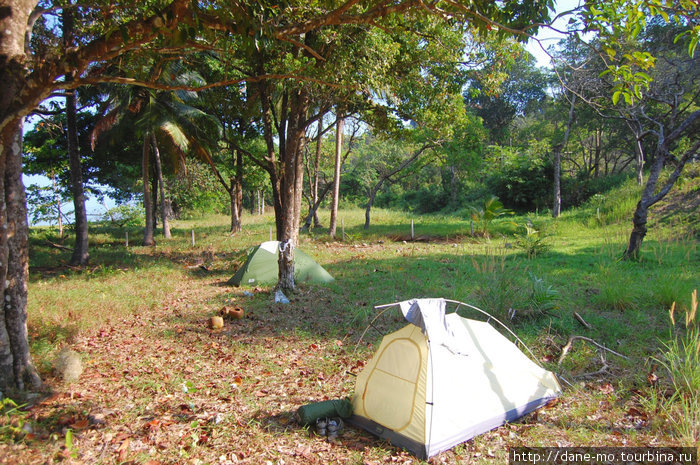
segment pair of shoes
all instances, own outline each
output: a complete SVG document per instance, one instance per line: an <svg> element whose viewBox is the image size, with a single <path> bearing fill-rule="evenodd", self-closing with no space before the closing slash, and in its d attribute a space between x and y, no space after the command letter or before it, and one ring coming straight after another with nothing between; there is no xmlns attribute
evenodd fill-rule
<svg viewBox="0 0 700 465"><path fill-rule="evenodd" d="M342 432L343 426L343 422L341 418L336 417L334 418L321 418L317 419L316 424L316 433L321 436L327 436L329 440L336 439L338 435Z"/></svg>
<svg viewBox="0 0 700 465"><path fill-rule="evenodd" d="M326 436L327 434L328 419L326 418L318 418L316 422L316 433L321 436Z"/></svg>
<svg viewBox="0 0 700 465"><path fill-rule="evenodd" d="M343 422L341 418L333 418L329 419L327 427L328 435L328 439L331 440L336 439L342 431L343 427Z"/></svg>

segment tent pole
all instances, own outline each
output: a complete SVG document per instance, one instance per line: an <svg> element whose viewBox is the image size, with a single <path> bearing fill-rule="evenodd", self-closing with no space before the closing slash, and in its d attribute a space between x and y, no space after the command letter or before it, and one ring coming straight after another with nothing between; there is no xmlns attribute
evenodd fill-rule
<svg viewBox="0 0 700 465"><path fill-rule="evenodd" d="M528 351L534 361L538 366L542 367L537 358L527 345L506 325L489 313L475 306L459 301L448 299L444 299L446 303L458 304L457 310L462 305L480 312L496 322L501 326L520 344ZM374 306L374 309L385 309L394 306L399 305L400 302L393 303L376 306ZM373 323L379 315L372 321Z"/></svg>
<svg viewBox="0 0 700 465"><path fill-rule="evenodd" d="M492 319L502 326L509 334L515 338L517 342L521 344L529 353L536 364L542 368L542 366L539 362L537 358L534 354L529 348L511 329L499 320L487 312L475 306L458 301L444 298L445 302L449 302L455 304L463 305L467 307L475 310L483 314Z"/></svg>

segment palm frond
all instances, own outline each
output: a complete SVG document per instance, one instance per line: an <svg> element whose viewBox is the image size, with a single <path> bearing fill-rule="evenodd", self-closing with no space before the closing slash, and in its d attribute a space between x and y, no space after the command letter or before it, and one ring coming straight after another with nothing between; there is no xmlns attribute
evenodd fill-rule
<svg viewBox="0 0 700 465"><path fill-rule="evenodd" d="M96 123L94 128L90 134L91 149L94 150L98 139L101 134L113 128L118 122L120 120L123 113L119 107L114 108Z"/></svg>
<svg viewBox="0 0 700 465"><path fill-rule="evenodd" d="M184 131L182 127L172 121L164 121L159 127L160 130L168 136L168 137L177 148L183 152L185 152L189 149L190 145L190 141Z"/></svg>

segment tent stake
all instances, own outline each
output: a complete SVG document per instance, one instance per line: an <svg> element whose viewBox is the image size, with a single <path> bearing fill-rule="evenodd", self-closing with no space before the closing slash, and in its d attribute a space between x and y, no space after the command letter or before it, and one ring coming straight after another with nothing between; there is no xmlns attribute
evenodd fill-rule
<svg viewBox="0 0 700 465"><path fill-rule="evenodd" d="M193 228L191 231L191 241L193 248L195 245L195 233Z"/></svg>

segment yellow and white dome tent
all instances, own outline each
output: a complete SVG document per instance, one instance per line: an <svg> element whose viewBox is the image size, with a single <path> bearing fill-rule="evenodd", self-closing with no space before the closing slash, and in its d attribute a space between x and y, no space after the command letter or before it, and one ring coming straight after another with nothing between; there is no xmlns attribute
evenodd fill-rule
<svg viewBox="0 0 700 465"><path fill-rule="evenodd" d="M446 299L414 299L397 303L409 324L401 329L385 336L375 354L357 377L354 396L352 423L411 452L419 458L426 459L471 438L529 413L561 394L561 387L553 374L534 363L515 345L488 323L461 317L457 313L445 314Z"/></svg>

